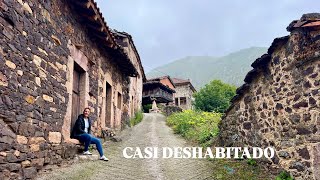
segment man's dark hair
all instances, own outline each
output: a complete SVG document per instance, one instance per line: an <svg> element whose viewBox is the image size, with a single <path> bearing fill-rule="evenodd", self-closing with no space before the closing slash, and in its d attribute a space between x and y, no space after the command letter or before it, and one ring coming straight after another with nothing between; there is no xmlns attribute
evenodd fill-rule
<svg viewBox="0 0 320 180"><path fill-rule="evenodd" d="M91 109L88 107L86 107L86 109L85 107L83 111L85 111L87 108L91 113Z"/></svg>

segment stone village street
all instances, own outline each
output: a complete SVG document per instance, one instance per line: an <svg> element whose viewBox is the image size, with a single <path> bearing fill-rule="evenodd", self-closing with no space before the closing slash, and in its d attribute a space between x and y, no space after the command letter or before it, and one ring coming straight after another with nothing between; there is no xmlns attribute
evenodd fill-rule
<svg viewBox="0 0 320 180"><path fill-rule="evenodd" d="M105 150L107 156L110 160L108 162L98 161L81 161L70 166L61 168L56 168L52 171L39 173L37 179L49 179L54 180L61 179L84 179L138 179L213 179L212 174L214 170L213 164L207 160L201 159L175 159L171 158L167 159L160 158L156 159L127 159L123 157L122 152L125 147L140 147L142 150L146 147L159 147L159 151L163 147L184 147L188 146L185 140L177 135L173 134L173 132L165 123L165 117L160 114L145 114L143 121L131 129L125 130L122 134L122 142L117 142L107 143ZM93 153L98 153L95 149Z"/></svg>

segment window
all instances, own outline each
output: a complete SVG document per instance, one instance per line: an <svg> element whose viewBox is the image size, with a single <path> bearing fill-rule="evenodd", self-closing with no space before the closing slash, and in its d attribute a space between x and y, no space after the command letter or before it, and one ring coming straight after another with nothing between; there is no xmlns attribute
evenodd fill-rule
<svg viewBox="0 0 320 180"><path fill-rule="evenodd" d="M178 98L175 98L175 105L178 106L179 106L178 102Z"/></svg>
<svg viewBox="0 0 320 180"><path fill-rule="evenodd" d="M186 97L180 97L180 105L186 105Z"/></svg>
<svg viewBox="0 0 320 180"><path fill-rule="evenodd" d="M122 99L121 94L119 91L118 93L117 106L120 110L121 108L121 101Z"/></svg>

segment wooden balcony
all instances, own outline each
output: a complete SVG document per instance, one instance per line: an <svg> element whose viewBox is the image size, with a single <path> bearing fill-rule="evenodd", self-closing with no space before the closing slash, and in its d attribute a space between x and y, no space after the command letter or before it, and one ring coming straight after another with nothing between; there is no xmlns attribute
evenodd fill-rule
<svg viewBox="0 0 320 180"><path fill-rule="evenodd" d="M155 99L157 103L166 103L173 102L173 93L176 92L168 87L167 87L160 83L153 83L147 82L149 83L145 83L143 87L144 87L143 92L143 104L150 104Z"/></svg>

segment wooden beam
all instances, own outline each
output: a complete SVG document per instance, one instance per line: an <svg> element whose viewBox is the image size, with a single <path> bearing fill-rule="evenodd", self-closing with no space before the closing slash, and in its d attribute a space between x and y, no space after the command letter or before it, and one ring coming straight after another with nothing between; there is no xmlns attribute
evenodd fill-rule
<svg viewBox="0 0 320 180"><path fill-rule="evenodd" d="M77 44L76 42L75 46L77 49L81 49L85 46L82 44Z"/></svg>
<svg viewBox="0 0 320 180"><path fill-rule="evenodd" d="M92 9L87 9L87 8L82 6L82 5L77 4L76 7L78 9L76 9L80 15L92 16L96 15L95 11Z"/></svg>
<svg viewBox="0 0 320 180"><path fill-rule="evenodd" d="M107 41L107 38L104 36L102 36L98 34L94 33L93 35L97 38L104 41Z"/></svg>
<svg viewBox="0 0 320 180"><path fill-rule="evenodd" d="M86 2L76 1L78 0L74 1L74 3L76 3L78 5L87 9L94 9L94 4L90 1Z"/></svg>
<svg viewBox="0 0 320 180"><path fill-rule="evenodd" d="M93 24L87 24L87 28L88 26L89 28L97 31L102 33L103 32L106 32L106 28L102 26L102 28L100 25L100 27L92 25ZM107 35L108 34L104 33L103 34Z"/></svg>
<svg viewBox="0 0 320 180"><path fill-rule="evenodd" d="M89 20L93 22L96 22L99 18L99 16L95 14L93 15L89 15L86 13L81 13L82 16L87 18ZM100 25L100 22L99 23Z"/></svg>
<svg viewBox="0 0 320 180"><path fill-rule="evenodd" d="M85 3L85 7L88 9L94 9L94 5L93 4L90 0L89 2Z"/></svg>

